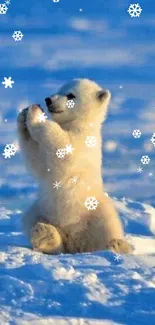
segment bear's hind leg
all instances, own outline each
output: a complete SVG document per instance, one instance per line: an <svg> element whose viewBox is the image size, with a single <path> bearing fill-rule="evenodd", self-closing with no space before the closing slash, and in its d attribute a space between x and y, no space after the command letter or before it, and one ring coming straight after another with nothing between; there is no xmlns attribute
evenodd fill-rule
<svg viewBox="0 0 155 325"><path fill-rule="evenodd" d="M56 227L53 226L53 225L40 222L39 222L34 225L31 231L31 240L33 248L36 251L42 252L48 254L55 254L64 253L64 249L63 242L62 238L59 232Z"/></svg>

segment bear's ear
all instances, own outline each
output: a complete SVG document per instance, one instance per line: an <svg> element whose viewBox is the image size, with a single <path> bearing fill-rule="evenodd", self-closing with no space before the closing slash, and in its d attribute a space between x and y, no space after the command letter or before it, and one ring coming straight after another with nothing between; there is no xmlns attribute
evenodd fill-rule
<svg viewBox="0 0 155 325"><path fill-rule="evenodd" d="M110 98L111 96L110 92L107 90L103 89L97 92L97 99L100 101L105 101L103 100L109 97Z"/></svg>

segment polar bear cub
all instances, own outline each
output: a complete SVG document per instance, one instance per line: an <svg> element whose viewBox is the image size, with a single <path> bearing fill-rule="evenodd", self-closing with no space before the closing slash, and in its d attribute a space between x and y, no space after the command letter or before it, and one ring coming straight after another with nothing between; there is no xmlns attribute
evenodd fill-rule
<svg viewBox="0 0 155 325"><path fill-rule="evenodd" d="M111 199L104 194L104 187L102 179L101 166L102 157L101 152L101 123L105 120L110 99L110 92L102 88L94 82L86 79L75 79L62 87L56 94L45 99L50 118L43 121L40 117L44 115L43 109L38 105L33 105L23 110L18 117L18 125L20 144L22 150L27 164L32 170L37 178L39 183L39 190L37 199L33 204L26 212L23 217L23 224L24 230L32 243L33 249L50 254L67 253L88 252L98 250L111 250L120 253L130 253L132 250L129 244L125 241L122 225Z"/></svg>

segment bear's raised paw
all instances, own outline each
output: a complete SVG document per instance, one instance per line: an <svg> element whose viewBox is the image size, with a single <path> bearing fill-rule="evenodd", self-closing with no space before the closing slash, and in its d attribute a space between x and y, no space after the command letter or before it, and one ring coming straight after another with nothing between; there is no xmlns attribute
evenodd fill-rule
<svg viewBox="0 0 155 325"><path fill-rule="evenodd" d="M17 119L18 124L22 125L21 124L25 127L26 127L26 119L28 111L28 107L26 108L21 111L20 112Z"/></svg>

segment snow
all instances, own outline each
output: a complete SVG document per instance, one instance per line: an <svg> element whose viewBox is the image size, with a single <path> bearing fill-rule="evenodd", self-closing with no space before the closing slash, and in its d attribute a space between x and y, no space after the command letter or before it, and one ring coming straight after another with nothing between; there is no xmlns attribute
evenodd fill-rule
<svg viewBox="0 0 155 325"><path fill-rule="evenodd" d="M7 144L4 149L4 153L2 155L6 158L4 159L8 158L11 158L11 156L14 156L18 148L17 147L15 144Z"/></svg>
<svg viewBox="0 0 155 325"><path fill-rule="evenodd" d="M87 197L87 198L84 203L84 204L88 211L89 210L96 210L97 207L99 202L97 201L95 197Z"/></svg>
<svg viewBox="0 0 155 325"><path fill-rule="evenodd" d="M75 106L75 102L72 100L68 100L66 104L67 107L69 108L73 108Z"/></svg>
<svg viewBox="0 0 155 325"><path fill-rule="evenodd" d="M124 120L120 126L121 112L118 119L109 116L103 130L104 169L103 174L106 195L112 196L121 217L128 239L134 247L134 254L116 259L116 255L111 252L97 252L85 254L50 256L32 251L30 246L22 232L20 221L21 214L31 203L35 199L37 186L33 179L26 171L18 150L10 159L5 159L2 154L6 143L16 143L17 139L16 128L16 117L19 106L14 103L14 111L6 106L8 102L1 100L2 118L0 132L0 145L1 149L0 164L0 291L0 325L44 325L48 324L69 325L102 324L121 325L154 324L155 314L154 304L155 280L155 220L154 197L154 179L148 176L148 172L154 172L154 146L149 140L154 131L154 126L147 125L147 130L139 121L138 126L144 136L139 139L134 139L132 135L133 129L137 127L130 118L131 130ZM140 159L145 152L144 147L145 141L151 145L150 163L146 165L140 164ZM28 101L23 102L19 99L23 106L29 106ZM136 171L139 166L143 166L141 174ZM110 140L112 144L106 145ZM4 87L0 88L5 92Z"/></svg>
<svg viewBox="0 0 155 325"><path fill-rule="evenodd" d="M19 41L21 41L24 35L23 35L21 31L14 31L13 35L12 36L14 40L18 42Z"/></svg>
<svg viewBox="0 0 155 325"><path fill-rule="evenodd" d="M130 4L130 5L127 11L128 11L129 15L132 17L139 17L141 15L142 9L138 3L136 4Z"/></svg>
<svg viewBox="0 0 155 325"><path fill-rule="evenodd" d="M96 144L96 140L95 136L87 136L85 142L85 144L89 147L94 147Z"/></svg>
<svg viewBox="0 0 155 325"><path fill-rule="evenodd" d="M50 256L42 254L37 252L33 252L22 232L20 221L21 214L23 209L10 209L0 204L0 307L0 324L6 325L10 324L21 325L40 325L45 324L72 325L101 324L105 325L128 324L138 324L140 319L140 324L152 324L155 316L154 303L155 275L155 241L154 237L155 229L155 209L149 205L125 199L120 200L114 199L115 204L121 216L128 239L134 247L134 254L121 256L120 260L115 260L115 254L103 251L83 254Z"/></svg>
<svg viewBox="0 0 155 325"><path fill-rule="evenodd" d="M154 76L154 47L151 40L153 25L152 14L154 7L139 8L139 14L131 12L131 15L140 17L130 17L128 1L91 1L91 7L88 1L83 1L83 8L78 9L74 1L63 1L56 5L48 1L33 1L37 3L32 6L32 1L28 0L24 6L22 1L12 1L8 9L4 4L0 4L2 40L0 44L2 57L0 61L1 72L0 103L0 202L0 325L101 325L155 325L155 232L154 177L148 177L152 172L155 176L154 168L155 148L153 139L155 132ZM78 78L82 76L93 79L111 91L112 99L109 109L108 117L103 126L103 176L106 194L114 198L115 204L120 214L128 239L134 247L134 253L129 256L122 256L119 260L117 255L105 251L83 254L51 256L33 252L21 229L20 216L36 197L37 184L26 171L19 152L7 159L2 155L6 144L15 144L17 140L16 127L16 118L19 111L33 103L39 103L44 107L44 98L57 92L60 86L73 77ZM22 41L15 42L10 35L20 27L25 35ZM150 164L143 164L140 160L143 155L150 157ZM140 138L134 139L132 130L139 130L142 134ZM66 154L66 148L60 148L60 159ZM94 124L92 119L89 124L91 132ZM79 182L75 174L72 182ZM9 5L10 0L4 2Z"/></svg>
<svg viewBox="0 0 155 325"><path fill-rule="evenodd" d="M2 81L2 85L3 84L5 88L11 88L14 86L11 86L15 83L12 79L12 77L7 77L9 78L5 77L4 76L4 81Z"/></svg>

